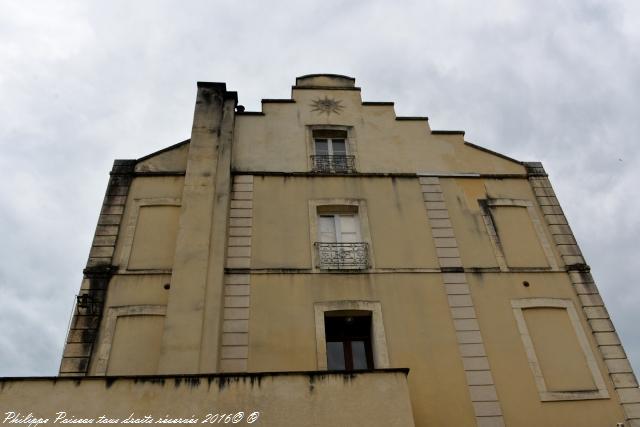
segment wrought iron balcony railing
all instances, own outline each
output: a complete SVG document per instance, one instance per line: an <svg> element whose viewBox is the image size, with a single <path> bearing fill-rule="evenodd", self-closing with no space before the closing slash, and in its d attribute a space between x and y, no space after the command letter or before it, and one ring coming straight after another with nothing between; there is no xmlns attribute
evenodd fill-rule
<svg viewBox="0 0 640 427"><path fill-rule="evenodd" d="M312 155L313 167L313 172L332 173L355 173L355 156L351 155Z"/></svg>
<svg viewBox="0 0 640 427"><path fill-rule="evenodd" d="M364 242L350 243L334 243L316 242L315 245L317 249L319 258L320 269L367 269L369 265L368 244Z"/></svg>

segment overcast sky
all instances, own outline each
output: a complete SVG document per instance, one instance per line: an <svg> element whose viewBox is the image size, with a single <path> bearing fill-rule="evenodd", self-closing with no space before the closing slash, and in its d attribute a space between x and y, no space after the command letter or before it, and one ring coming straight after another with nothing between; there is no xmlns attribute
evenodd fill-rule
<svg viewBox="0 0 640 427"><path fill-rule="evenodd" d="M640 167L640 100L640 2L568 0L558 1L331 1L311 2L299 1L6 1L0 2L0 237L0 376L56 375L66 330L114 158L136 158L189 138L197 81L221 81L239 93L239 102L251 110L260 110L260 98L288 98L295 76L311 73L339 73L355 77L365 101L395 101L397 115L428 115L433 129L465 129L468 141L525 161L543 161L636 370L640 374L640 292L634 270L640 259Z"/></svg>

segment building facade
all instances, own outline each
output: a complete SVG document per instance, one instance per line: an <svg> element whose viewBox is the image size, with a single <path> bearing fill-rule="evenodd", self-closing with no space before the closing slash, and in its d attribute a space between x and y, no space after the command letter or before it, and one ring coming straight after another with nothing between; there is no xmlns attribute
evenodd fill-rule
<svg viewBox="0 0 640 427"><path fill-rule="evenodd" d="M327 74L298 77L290 99L263 99L261 112L250 112L237 105L237 96L220 83L199 83L191 138L138 160L115 160L68 336L58 378L23 384L9 381L6 396L43 396L54 382L63 396L96 392L111 408L161 411L170 406L194 414L212 402L226 408L250 404L260 408L262 425L571 426L640 426L640 391L628 360L541 163L521 162L464 141L464 131L431 131L427 117L397 117L392 102L363 102L354 78Z"/></svg>

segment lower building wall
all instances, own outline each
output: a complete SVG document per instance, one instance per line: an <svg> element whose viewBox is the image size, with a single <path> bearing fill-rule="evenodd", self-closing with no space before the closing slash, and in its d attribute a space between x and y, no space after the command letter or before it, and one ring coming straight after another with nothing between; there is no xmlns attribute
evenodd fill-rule
<svg viewBox="0 0 640 427"><path fill-rule="evenodd" d="M313 309L319 304L345 301L379 303L387 346L388 368L410 367L409 385L415 422L420 426L463 426L474 425L474 413L465 378L463 363L458 351L456 336L440 274L396 273L392 274L251 274L251 315L249 323L249 371L313 370L322 369L317 351L316 328Z"/></svg>
<svg viewBox="0 0 640 427"><path fill-rule="evenodd" d="M331 425L350 426L388 426L409 427L414 426L408 387L406 369L392 369L349 374L318 372L284 373L260 373L241 375L163 376L58 378L0 378L0 416L5 424L18 423L31 426L69 423L90 425L107 423L106 418L118 420L117 424L134 423L175 423L256 425L281 427L306 425L325 426ZM37 422L38 418L49 422Z"/></svg>
<svg viewBox="0 0 640 427"><path fill-rule="evenodd" d="M580 303L566 273L523 273L470 274L469 278L479 322L507 425L527 426L554 425L605 426L623 422L625 417L588 323L582 314ZM544 319L534 317L536 310L545 310ZM570 320L570 312L575 314L575 326ZM595 393L602 379L601 392ZM529 304L537 307L518 309ZM538 376L532 366L538 365ZM581 342L585 347L586 353L580 347ZM546 393L540 390L544 385ZM575 363L565 363L571 359Z"/></svg>
<svg viewBox="0 0 640 427"><path fill-rule="evenodd" d="M326 357L318 354L317 307L333 304L339 309L353 309L359 304L379 305L386 342L386 366L375 367L408 367L411 371L408 381L415 426L475 426L474 409L490 407L481 403L495 398L485 384L493 382L506 426L574 425L598 427L624 422L625 416L587 322L580 309L580 303L565 272L486 273L466 273L480 331L456 332L453 323L465 327L476 321L453 321L442 273L345 274L251 274L251 313L249 323L248 371L320 370ZM478 356L472 360L487 360L491 372L462 363L466 356ZM540 371L539 375L531 367L534 356ZM530 341L523 341L523 324ZM374 324L373 332L381 329Z"/></svg>

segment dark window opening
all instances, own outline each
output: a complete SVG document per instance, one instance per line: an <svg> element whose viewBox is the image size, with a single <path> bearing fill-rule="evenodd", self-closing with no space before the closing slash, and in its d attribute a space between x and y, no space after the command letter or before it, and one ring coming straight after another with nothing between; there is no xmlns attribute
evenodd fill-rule
<svg viewBox="0 0 640 427"><path fill-rule="evenodd" d="M371 313L365 315L360 314L352 315L337 315L325 314L325 329L327 352L327 366L328 370L364 370L373 369L373 361L371 343Z"/></svg>

